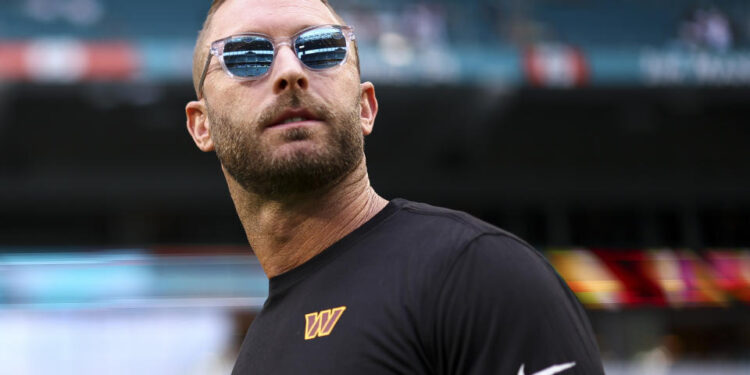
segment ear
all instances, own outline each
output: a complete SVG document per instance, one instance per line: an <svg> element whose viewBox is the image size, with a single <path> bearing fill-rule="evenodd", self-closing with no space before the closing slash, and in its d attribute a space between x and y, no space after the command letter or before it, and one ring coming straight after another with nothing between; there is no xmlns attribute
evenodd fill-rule
<svg viewBox="0 0 750 375"><path fill-rule="evenodd" d="M214 151L214 146L210 132L210 123L207 114L207 109L205 105L205 100L200 100L198 101L190 101L186 106L187 128L195 143L200 150L205 152Z"/></svg>
<svg viewBox="0 0 750 375"><path fill-rule="evenodd" d="M372 133L376 116L378 111L378 104L375 92L374 85L370 82L365 82L360 84L360 106L361 108L360 117L363 134L366 136Z"/></svg>

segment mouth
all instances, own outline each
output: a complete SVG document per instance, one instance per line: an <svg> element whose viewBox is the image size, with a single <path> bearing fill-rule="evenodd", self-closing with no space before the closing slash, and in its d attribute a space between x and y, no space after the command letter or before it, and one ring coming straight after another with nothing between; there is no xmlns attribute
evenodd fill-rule
<svg viewBox="0 0 750 375"><path fill-rule="evenodd" d="M266 129L273 128L285 128L310 125L321 121L322 120L308 110L303 108L301 109L292 109L284 111L283 113L271 122L271 124L265 127Z"/></svg>

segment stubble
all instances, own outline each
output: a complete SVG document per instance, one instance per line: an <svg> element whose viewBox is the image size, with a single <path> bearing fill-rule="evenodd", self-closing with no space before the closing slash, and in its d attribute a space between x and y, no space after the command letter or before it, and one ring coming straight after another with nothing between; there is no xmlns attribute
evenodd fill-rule
<svg viewBox="0 0 750 375"><path fill-rule="evenodd" d="M214 110L207 101L208 115L217 156L223 166L232 177L246 190L269 199L281 199L291 196L311 192L336 183L353 170L362 159L364 139L359 122L359 104L358 100L349 108L344 108L337 113L314 101L303 97L294 92L277 101L260 115L255 124L232 117L231 113ZM287 109L303 107L313 112L328 128L321 143L315 147L303 147L293 148L290 152L278 155L262 137L261 125L269 123ZM284 129L282 135L284 143L304 141L313 138L312 129L298 128Z"/></svg>

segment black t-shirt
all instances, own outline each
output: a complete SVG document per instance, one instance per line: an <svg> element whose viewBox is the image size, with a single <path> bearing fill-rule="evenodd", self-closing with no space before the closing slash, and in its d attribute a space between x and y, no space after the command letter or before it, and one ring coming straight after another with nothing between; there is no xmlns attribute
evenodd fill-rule
<svg viewBox="0 0 750 375"><path fill-rule="evenodd" d="M249 329L232 374L520 374L531 375L546 369L545 374L603 374L599 353L586 316L576 298L546 260L528 244L511 234L464 213L395 198L372 219L307 262L270 280L269 296L262 310Z"/></svg>

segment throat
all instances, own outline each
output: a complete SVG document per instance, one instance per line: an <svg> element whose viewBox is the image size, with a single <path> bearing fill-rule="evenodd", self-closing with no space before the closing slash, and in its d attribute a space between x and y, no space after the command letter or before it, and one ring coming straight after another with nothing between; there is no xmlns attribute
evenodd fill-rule
<svg viewBox="0 0 750 375"><path fill-rule="evenodd" d="M283 229L276 227L272 232L265 236L257 236L253 238L248 238L265 272L269 278L282 274L303 264L329 247L346 234L339 231L342 227L331 222L324 222L315 218L311 218L305 222Z"/></svg>
<svg viewBox="0 0 750 375"><path fill-rule="evenodd" d="M310 193L288 195L279 199L272 199L243 188L238 182L228 178L231 194L248 240L266 274L270 278L301 265L365 223L386 206L387 201L376 194L369 184L363 160L359 166L329 187Z"/></svg>

